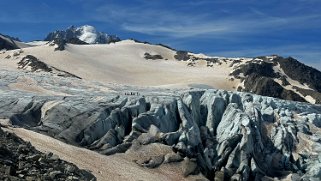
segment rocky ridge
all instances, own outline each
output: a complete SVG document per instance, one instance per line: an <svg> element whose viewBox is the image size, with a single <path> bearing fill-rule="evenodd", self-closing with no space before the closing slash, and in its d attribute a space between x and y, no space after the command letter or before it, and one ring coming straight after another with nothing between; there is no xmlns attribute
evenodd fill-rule
<svg viewBox="0 0 321 181"><path fill-rule="evenodd" d="M260 95L303 102L307 102L321 104L321 95L320 86L321 72L298 61L291 57L285 58L277 55L269 56L264 56L252 58L236 58L214 57L210 57L203 55L192 54L192 53L185 51L176 51L175 60L188 62L187 66L196 66L199 61L206 61L206 67L212 67L215 65L229 64L229 67L231 67L230 80L240 80L241 84L235 90L254 93Z"/></svg>
<svg viewBox="0 0 321 181"><path fill-rule="evenodd" d="M31 47L31 45L29 45L20 41L18 38L10 37L12 36L4 35L0 34L0 50L13 50L22 48Z"/></svg>
<svg viewBox="0 0 321 181"><path fill-rule="evenodd" d="M0 34L0 50L4 50L2 49L9 50L17 49L19 48L12 39L12 41L10 41L11 39L4 36Z"/></svg>
<svg viewBox="0 0 321 181"><path fill-rule="evenodd" d="M81 78L77 76L72 74L58 69L54 67L48 65L41 61L35 57L31 55L28 55L24 57L17 63L18 65L18 69L22 69L27 71L36 72L48 72L59 76L66 77L71 77L81 79Z"/></svg>

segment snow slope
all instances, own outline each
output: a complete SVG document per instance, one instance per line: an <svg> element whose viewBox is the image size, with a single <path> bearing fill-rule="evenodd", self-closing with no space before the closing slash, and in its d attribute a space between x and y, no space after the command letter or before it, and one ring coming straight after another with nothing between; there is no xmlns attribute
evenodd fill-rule
<svg viewBox="0 0 321 181"><path fill-rule="evenodd" d="M146 43L142 43L131 40L125 40L114 43L108 44L97 44L81 45L67 44L64 51L55 51L56 45L52 42L32 42L31 45L37 45L37 46L25 48L16 55L16 50L10 51L0 54L0 68L16 70L18 61L27 55L33 55L41 61L57 69L68 72L81 78L88 81L96 81L105 84L111 83L146 87L175 88L212 88L228 90L245 90L244 80L249 77L241 73L236 75L232 73L237 70L248 71L243 67L252 64L273 64L274 60L278 56L266 56L262 58L236 58L214 57L207 56L203 54L195 54L187 52L181 52L179 56L178 51L159 45L153 45ZM252 69L253 73L260 73L260 71L271 71L267 74L277 74L281 76L271 78L275 83L279 84L281 88L293 92L306 101L314 104L320 102L318 97L320 93L316 92L311 94L312 92L302 93L294 87L309 91L315 91L308 86L292 79L286 75L282 68L278 64L274 64L271 70L266 67L259 70ZM82 34L81 40L90 42L94 40L96 36L95 32L96 30L89 26L85 26L81 28ZM251 90L255 82L246 85L246 89ZM281 78L285 79L289 85L283 85ZM258 75L263 78L266 75ZM274 97L273 95L265 95Z"/></svg>
<svg viewBox="0 0 321 181"><path fill-rule="evenodd" d="M97 81L103 83L113 83L133 85L144 86L177 87L191 87L195 86L219 88L229 90L233 90L233 86L237 83L227 80L231 69L227 64L213 67L207 67L202 65L193 67L188 67L186 62L176 61L174 57L176 52L161 46L139 43L129 40L125 40L114 44L94 45L76 45L68 44L65 51L55 51L53 46L45 45L24 49L19 58L29 54L34 56L47 64L68 72L87 80ZM149 53L153 55L158 54L164 58L160 60L147 60L143 57L145 53ZM1 63L7 65L11 62L12 68L16 68L12 61L7 60ZM4 59L7 54L2 54L0 58Z"/></svg>

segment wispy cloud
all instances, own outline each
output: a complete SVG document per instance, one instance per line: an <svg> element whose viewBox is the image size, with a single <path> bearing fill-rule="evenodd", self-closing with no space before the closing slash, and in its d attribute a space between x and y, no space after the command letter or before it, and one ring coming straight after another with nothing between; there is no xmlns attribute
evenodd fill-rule
<svg viewBox="0 0 321 181"><path fill-rule="evenodd" d="M244 12L239 14L235 13L229 16L224 14L224 9L214 13L205 12L199 13L200 12L195 13L192 11L177 11L176 9L157 7L156 9L157 4L149 3L131 7L126 7L115 5L101 6L92 16L95 20L104 21L111 23L119 23L120 27L125 30L135 32L151 35L167 36L177 38L195 37L204 35L216 37L227 35L260 33L270 31L279 31L285 28L298 29L307 28L311 26L320 26L316 23L321 19L321 14L307 14L286 16L282 17L274 16L264 13L254 8L250 8L248 12ZM210 3L207 1L202 1L198 3Z"/></svg>

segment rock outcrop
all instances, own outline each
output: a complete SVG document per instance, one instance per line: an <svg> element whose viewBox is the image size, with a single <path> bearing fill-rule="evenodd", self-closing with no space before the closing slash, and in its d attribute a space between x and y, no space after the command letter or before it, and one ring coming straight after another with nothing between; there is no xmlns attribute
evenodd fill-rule
<svg viewBox="0 0 321 181"><path fill-rule="evenodd" d="M19 48L15 43L14 41L10 39L5 37L0 34L0 50L4 49L6 50L10 50L19 49Z"/></svg>
<svg viewBox="0 0 321 181"><path fill-rule="evenodd" d="M18 69L29 69L33 72L40 70L41 71L50 72L53 70L48 65L40 61L35 57L31 55L27 55L26 57L22 58L23 59L19 62L18 63Z"/></svg>
<svg viewBox="0 0 321 181"><path fill-rule="evenodd" d="M292 100L296 101L307 102L308 99L305 97L311 97L315 101L312 103L321 103L321 93L320 89L321 85L319 80L321 79L321 72L298 61L290 57L289 58L285 58L278 56L273 56L269 58L262 56L264 57L258 57L249 62L236 66L231 74L234 78L239 79L243 82L244 86L237 87L239 91L249 92L261 95L274 97L283 99L288 100ZM296 80L298 84L294 84Z"/></svg>
<svg viewBox="0 0 321 181"><path fill-rule="evenodd" d="M153 60L162 59L164 58L160 55L156 55L158 54L155 55L153 55L151 54L146 52L144 55L144 58L148 60L150 59Z"/></svg>
<svg viewBox="0 0 321 181"><path fill-rule="evenodd" d="M18 69L21 69L32 72L47 72L63 77L71 77L81 79L81 78L75 75L65 71L63 71L54 67L50 66L45 63L41 61L37 58L31 55L28 55L24 57L17 63L18 65Z"/></svg>

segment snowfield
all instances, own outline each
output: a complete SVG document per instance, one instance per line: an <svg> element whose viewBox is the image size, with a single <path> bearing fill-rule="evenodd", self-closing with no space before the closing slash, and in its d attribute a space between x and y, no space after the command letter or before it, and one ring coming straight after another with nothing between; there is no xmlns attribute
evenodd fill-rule
<svg viewBox="0 0 321 181"><path fill-rule="evenodd" d="M238 83L237 81L233 82L228 80L231 69L228 64L218 65L211 67L207 67L201 64L195 67L188 67L186 62L176 61L174 57L176 52L161 46L138 43L131 40L125 40L117 43L98 45L76 45L68 44L65 51L54 51L54 47L47 45L42 45L30 48L25 48L19 57L22 57L31 54L47 64L76 75L86 80L97 81L103 83L115 83L142 86L187 88L197 85L214 88L219 88L229 90L233 90ZM156 60L147 60L143 57L146 52L152 55L161 55L164 59ZM3 66L7 66L13 63L13 69L15 69L14 61L9 60L5 60L0 62ZM0 59L4 59L7 54L1 54Z"/></svg>

